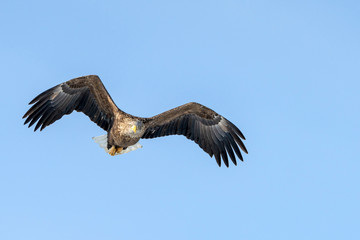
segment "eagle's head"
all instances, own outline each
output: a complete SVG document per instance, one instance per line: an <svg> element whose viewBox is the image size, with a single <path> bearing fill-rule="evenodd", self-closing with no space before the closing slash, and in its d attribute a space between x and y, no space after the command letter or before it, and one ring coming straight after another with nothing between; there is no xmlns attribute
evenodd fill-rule
<svg viewBox="0 0 360 240"><path fill-rule="evenodd" d="M144 129L144 125L142 121L137 120L137 121L134 122L131 127L132 133L138 135L143 133Z"/></svg>

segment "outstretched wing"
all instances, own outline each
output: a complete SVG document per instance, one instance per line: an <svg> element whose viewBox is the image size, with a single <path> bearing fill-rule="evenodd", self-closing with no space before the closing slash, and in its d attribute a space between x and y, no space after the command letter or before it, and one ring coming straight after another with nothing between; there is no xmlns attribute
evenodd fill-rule
<svg viewBox="0 0 360 240"><path fill-rule="evenodd" d="M90 75L73 79L58 85L40 94L28 104L34 104L25 114L22 118L26 118L25 124L30 122L29 127L31 127L37 121L34 131L40 128L40 131L65 115L73 112L73 110L85 113L94 122L100 127L107 131L111 128L114 118L115 113L118 109L105 88L98 76L94 75Z"/></svg>
<svg viewBox="0 0 360 240"><path fill-rule="evenodd" d="M212 110L200 104L192 102L170 110L150 118L146 118L143 120L145 125L145 131L142 138L153 138L171 135L183 135L194 141L206 152L212 157L214 155L219 166L221 166L221 158L222 158L226 166L229 166L227 153L235 165L237 165L234 151L240 160L243 160L239 147L247 154L247 151L241 139L245 139L245 137L237 127L225 118Z"/></svg>

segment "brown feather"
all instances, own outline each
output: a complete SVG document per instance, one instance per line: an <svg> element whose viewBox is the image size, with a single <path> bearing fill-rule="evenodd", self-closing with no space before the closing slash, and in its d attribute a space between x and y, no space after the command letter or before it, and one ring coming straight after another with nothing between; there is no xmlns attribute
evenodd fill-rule
<svg viewBox="0 0 360 240"><path fill-rule="evenodd" d="M248 153L243 143L240 139L241 138L245 139L242 133L236 126L226 119L212 110L200 104L192 102L167 111L150 118L143 118L142 121L144 122L146 130L141 138L153 138L171 135L183 135L196 143L206 152L211 156L214 156L219 166L221 166L221 158L226 166L229 167L228 155L234 164L237 165L234 151L241 161L242 157L238 146L245 152Z"/></svg>
<svg viewBox="0 0 360 240"><path fill-rule="evenodd" d="M67 81L47 90L40 94L31 101L30 104L34 104L25 114L22 118L27 118L24 123L26 124L30 121L29 128L36 122L38 122L34 130L35 131L39 128L41 130L50 125L64 116L73 112L74 110L82 112L85 114L100 127L107 131L111 128L113 121L116 112L120 111L115 104L102 83L99 77L95 75L90 75L77 78Z"/></svg>

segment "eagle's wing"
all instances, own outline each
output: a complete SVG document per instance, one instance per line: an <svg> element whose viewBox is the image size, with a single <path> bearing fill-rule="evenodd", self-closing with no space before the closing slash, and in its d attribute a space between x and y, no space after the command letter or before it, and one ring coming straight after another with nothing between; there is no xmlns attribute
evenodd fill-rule
<svg viewBox="0 0 360 240"><path fill-rule="evenodd" d="M143 119L145 127L145 131L142 138L153 138L170 135L183 135L194 141L206 152L212 157L214 155L219 166L221 166L221 158L222 158L226 166L229 166L228 158L227 153L235 165L237 164L233 149L241 161L243 159L238 146L247 154L247 151L241 139L241 138L245 140L245 137L237 127L225 118L212 110L198 103L188 103L150 118Z"/></svg>
<svg viewBox="0 0 360 240"><path fill-rule="evenodd" d="M22 118L27 118L24 124L30 122L29 127L31 127L36 121L37 123L34 130L35 132L41 126L40 131L65 115L73 112L73 110L85 113L94 122L100 127L107 131L111 128L114 118L115 113L118 109L105 88L98 76L94 75L90 75L73 79L58 85L40 94L28 104L34 104L25 114Z"/></svg>

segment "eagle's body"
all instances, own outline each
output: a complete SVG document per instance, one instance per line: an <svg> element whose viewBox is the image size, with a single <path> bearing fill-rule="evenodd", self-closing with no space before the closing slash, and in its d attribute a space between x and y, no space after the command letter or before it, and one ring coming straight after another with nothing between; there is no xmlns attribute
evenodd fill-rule
<svg viewBox="0 0 360 240"><path fill-rule="evenodd" d="M85 113L94 122L100 127L107 131L107 135L93 138L101 146L111 155L121 154L142 147L138 142L141 138L153 138L170 135L183 135L194 141L206 152L211 156L215 155L216 160L220 167L222 158L226 166L228 166L228 155L236 166L236 159L234 153L242 160L242 158L239 148L248 153L241 139L246 139L239 129L229 121L209 108L197 103L188 103L150 118L135 117L120 110L115 104L98 76L94 75L90 75L73 79L58 85L42 93L29 103L34 104L25 114L23 118L27 118L25 124L30 122L29 127L36 123L35 131L39 128L41 130L53 123L64 115L69 114L74 110Z"/></svg>
<svg viewBox="0 0 360 240"><path fill-rule="evenodd" d="M112 127L109 132L108 137L108 145L113 146L124 148L133 145L139 141L144 132L143 122L136 118L132 116L128 116L119 112L115 115L115 119ZM136 126L137 131L133 131L133 126Z"/></svg>

